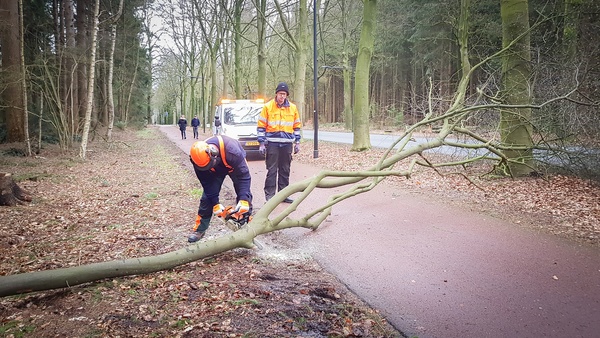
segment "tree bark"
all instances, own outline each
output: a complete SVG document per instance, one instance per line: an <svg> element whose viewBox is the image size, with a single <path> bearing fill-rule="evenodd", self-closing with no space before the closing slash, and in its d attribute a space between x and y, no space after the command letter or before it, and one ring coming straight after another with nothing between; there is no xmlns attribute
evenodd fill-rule
<svg viewBox="0 0 600 338"><path fill-rule="evenodd" d="M579 25L579 17L583 1L579 0L566 0L564 3L564 21L562 33L563 54L565 65L575 61L577 52Z"/></svg>
<svg viewBox="0 0 600 338"><path fill-rule="evenodd" d="M93 13L93 0L77 0L77 18L76 23L77 27L76 38L77 67L76 69L77 73L73 90L73 118L76 122L72 136L82 133L80 120L85 116L88 103L89 78L95 74L89 74L89 58L86 53L90 53L91 44L92 28L94 20Z"/></svg>
<svg viewBox="0 0 600 338"><path fill-rule="evenodd" d="M23 116L24 124L23 128L24 132L25 144L27 156L32 156L31 143L30 141L29 130L27 90L27 73L25 65L24 40L23 6L23 0L18 0L19 12L19 30L21 39L20 40L20 58L21 80L22 91L23 101Z"/></svg>
<svg viewBox="0 0 600 338"><path fill-rule="evenodd" d="M117 37L117 22L121 15L123 8L123 1L125 0L120 0L118 11L112 18L110 37L110 49L108 57L108 77L106 81L107 91L107 108L108 112L107 127L107 138L108 142L112 142L112 132L114 124L114 120L115 116L113 86L114 63L114 59L115 49Z"/></svg>
<svg viewBox="0 0 600 338"><path fill-rule="evenodd" d="M345 127L346 130L353 130L353 126L352 121L353 117L352 102L352 85L351 78L352 72L350 62L350 55L351 55L349 34L350 30L350 18L343 14L341 19L342 37L342 63L343 71L342 69L343 83L343 115ZM355 5L352 1L342 0L340 3L341 9L341 13L346 13Z"/></svg>
<svg viewBox="0 0 600 338"><path fill-rule="evenodd" d="M370 112L369 97L370 64L374 48L374 31L376 23L376 18L377 0L364 0L363 21L361 30L358 55L356 63L355 80L355 100L353 120L353 126L354 136L352 149L356 151L363 151L371 148L369 129L369 116Z"/></svg>
<svg viewBox="0 0 600 338"><path fill-rule="evenodd" d="M62 21L64 26L64 46L61 47L63 52L62 57L61 75L64 85L60 87L62 112L65 116L64 120L68 122L66 137L67 141L67 147L70 147L73 141L73 137L78 133L79 113L78 80L76 74L75 69L80 66L76 56L81 52L77 47L75 23L75 5L73 0L63 0L63 17ZM83 19L79 15L78 20Z"/></svg>
<svg viewBox="0 0 600 338"><path fill-rule="evenodd" d="M500 125L501 141L505 146L515 148L504 152L509 161L506 167L510 176L524 176L533 171L533 164L531 112L531 108L525 107L531 103L531 88L529 80L531 74L530 55L530 40L528 6L528 0L501 0L501 6L503 47L508 49L502 60L502 83L503 99L506 104L526 106L522 108L502 109Z"/></svg>
<svg viewBox="0 0 600 338"><path fill-rule="evenodd" d="M18 186L10 173L0 173L0 206L13 206L27 202L31 202L32 199L30 194Z"/></svg>
<svg viewBox="0 0 600 338"><path fill-rule="evenodd" d="M234 29L233 35L234 61L234 86L235 98L242 98L242 54L241 56L242 48L241 20L244 1L242 0L234 0L234 24L233 22ZM253 97L245 97L248 98L255 98ZM252 95L251 93L248 95Z"/></svg>
<svg viewBox="0 0 600 338"><path fill-rule="evenodd" d="M5 105L6 137L6 142L23 142L26 140L25 125L23 109L24 107L24 99L21 84L22 73L21 68L22 63L21 58L21 40L18 3L17 1L0 1L0 44L2 47L2 58L3 80L6 84L6 89L1 91L2 99Z"/></svg>
<svg viewBox="0 0 600 338"><path fill-rule="evenodd" d="M294 82L294 95L292 99L298 107L301 121L303 121L306 113L305 90L306 72L309 47L308 22L308 5L307 0L300 0L298 6L298 23L295 34L296 48L294 56L295 60L295 68L294 73L295 77Z"/></svg>
<svg viewBox="0 0 600 338"><path fill-rule="evenodd" d="M95 0L93 20L93 24L91 28L91 45L89 59L89 63L90 65L87 91L88 95L86 103L87 103L87 107L85 113L84 126L79 156L83 159L86 159L87 146L92 114L93 106L94 89L95 79L96 48L98 30L99 8L99 4L100 0Z"/></svg>
<svg viewBox="0 0 600 338"><path fill-rule="evenodd" d="M258 72L258 77L257 81L258 85L258 93L259 97L266 98L266 80L267 66L266 62L267 58L266 43L266 32L267 22L266 14L267 0L259 0L256 2L257 6L257 34L258 32L257 41L257 50Z"/></svg>

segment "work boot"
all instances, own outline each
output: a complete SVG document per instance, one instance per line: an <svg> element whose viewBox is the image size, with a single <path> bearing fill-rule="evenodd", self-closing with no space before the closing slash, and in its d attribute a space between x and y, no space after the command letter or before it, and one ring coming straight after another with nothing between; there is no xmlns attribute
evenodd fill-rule
<svg viewBox="0 0 600 338"><path fill-rule="evenodd" d="M193 243L198 241L204 237L205 233L205 231L198 231L196 232L195 232L189 236L188 237L188 241L189 243Z"/></svg>
<svg viewBox="0 0 600 338"><path fill-rule="evenodd" d="M283 201L283 203L289 203L289 204L293 203L293 199L289 198L285 198Z"/></svg>

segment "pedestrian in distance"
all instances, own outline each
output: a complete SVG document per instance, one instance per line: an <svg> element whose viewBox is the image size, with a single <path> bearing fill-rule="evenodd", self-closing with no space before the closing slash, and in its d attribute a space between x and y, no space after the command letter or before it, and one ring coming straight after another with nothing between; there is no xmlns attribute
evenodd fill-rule
<svg viewBox="0 0 600 338"><path fill-rule="evenodd" d="M186 135L187 121L184 115L182 115L179 120L178 122L179 128L181 132L182 139L186 139Z"/></svg>
<svg viewBox="0 0 600 338"><path fill-rule="evenodd" d="M200 124L200 122L197 116L198 115L195 115L191 122L191 124L193 128L194 139L198 139L198 128Z"/></svg>
<svg viewBox="0 0 600 338"><path fill-rule="evenodd" d="M292 153L296 154L300 151L301 127L301 123L298 110L295 104L289 101L289 90L288 85L284 82L280 82L275 91L275 98L267 102L264 106L259 117L257 125L257 132L259 145L259 151L265 158L267 172L264 187L265 197L267 201L280 191L289 185L289 179L291 167ZM293 199L285 198L284 203L292 203Z"/></svg>
<svg viewBox="0 0 600 338"><path fill-rule="evenodd" d="M214 125L215 130L214 135L220 135L221 133L221 121L219 117L220 116L215 116Z"/></svg>
<svg viewBox="0 0 600 338"><path fill-rule="evenodd" d="M193 243L203 238L213 215L224 218L227 211L224 206L220 203L219 196L222 185L228 175L232 181L236 195L236 208L231 212L240 216L252 212L251 175L246 160L246 152L237 140L223 135L211 137L203 141L196 141L192 146L190 152L190 159L193 165L195 173L203 189L193 232L188 238L188 242Z"/></svg>

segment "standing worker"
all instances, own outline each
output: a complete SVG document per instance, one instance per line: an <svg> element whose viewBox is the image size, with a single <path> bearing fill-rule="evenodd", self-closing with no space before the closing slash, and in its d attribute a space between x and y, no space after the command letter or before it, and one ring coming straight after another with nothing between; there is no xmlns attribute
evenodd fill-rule
<svg viewBox="0 0 600 338"><path fill-rule="evenodd" d="M245 151L237 140L226 136L214 136L202 141L196 141L192 146L190 152L190 159L193 165L195 173L202 186L203 190L193 232L188 238L189 243L195 242L203 238L208 227L213 214L219 217L225 217L226 210L219 200L219 196L222 185L226 176L229 176L233 183L237 204L232 213L240 217L245 214L252 212L252 195L250 190L251 182L250 172L245 159L246 155Z"/></svg>
<svg viewBox="0 0 600 338"><path fill-rule="evenodd" d="M257 130L258 140L260 144L259 151L265 158L267 173L264 186L265 197L267 201L271 198L279 191L283 189L289 185L289 179L292 156L292 150L295 155L300 149L299 145L301 136L300 133L301 123L298 110L295 104L288 101L289 91L288 85L284 82L280 82L275 91L276 97L265 104L258 119ZM292 203L293 199L287 198L282 202L288 203Z"/></svg>
<svg viewBox="0 0 600 338"><path fill-rule="evenodd" d="M200 124L200 122L197 116L198 115L195 115L191 122L191 124L193 128L194 139L198 139L198 128Z"/></svg>
<svg viewBox="0 0 600 338"><path fill-rule="evenodd" d="M214 135L220 135L221 133L221 122L219 116L215 116L214 124L215 128L214 131L215 129Z"/></svg>
<svg viewBox="0 0 600 338"><path fill-rule="evenodd" d="M186 139L186 135L187 121L184 115L181 115L181 116L178 122L179 128L181 132L182 139Z"/></svg>

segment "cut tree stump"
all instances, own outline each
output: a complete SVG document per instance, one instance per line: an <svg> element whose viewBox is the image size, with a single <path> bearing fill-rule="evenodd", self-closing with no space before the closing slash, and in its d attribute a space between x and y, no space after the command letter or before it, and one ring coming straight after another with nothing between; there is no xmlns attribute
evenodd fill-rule
<svg viewBox="0 0 600 338"><path fill-rule="evenodd" d="M0 173L0 206L14 206L18 204L22 204L25 202L31 202L32 199L30 194L18 186L10 173Z"/></svg>

